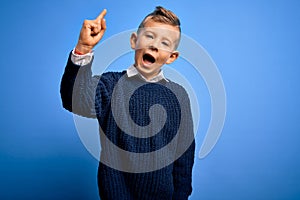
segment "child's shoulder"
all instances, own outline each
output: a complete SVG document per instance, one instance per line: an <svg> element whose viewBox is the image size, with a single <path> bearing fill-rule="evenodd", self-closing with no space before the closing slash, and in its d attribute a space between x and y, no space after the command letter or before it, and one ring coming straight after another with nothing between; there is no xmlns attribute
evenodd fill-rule
<svg viewBox="0 0 300 200"><path fill-rule="evenodd" d="M126 72L125 70L123 71L112 71L104 72L104 73L100 75L96 75L98 76L100 80L105 81L112 81L114 82L119 80Z"/></svg>
<svg viewBox="0 0 300 200"><path fill-rule="evenodd" d="M168 80L168 84L167 84L169 89L170 89L175 93L177 97L181 97L185 99L185 98L189 98L189 96L187 90L180 84L169 79Z"/></svg>
<svg viewBox="0 0 300 200"><path fill-rule="evenodd" d="M172 87L172 89L175 89L179 91L180 92L187 93L185 88L179 83L175 82L172 80L168 79L168 83L169 87Z"/></svg>
<svg viewBox="0 0 300 200"><path fill-rule="evenodd" d="M115 85L126 72L127 71L120 71L116 72L110 71L108 72L104 72L103 74L99 75L95 75L95 77L98 81L98 85L106 86L104 87L107 89L113 89Z"/></svg>
<svg viewBox="0 0 300 200"><path fill-rule="evenodd" d="M104 72L101 76L101 77L112 78L119 78L126 73L126 70L122 71L112 71Z"/></svg>

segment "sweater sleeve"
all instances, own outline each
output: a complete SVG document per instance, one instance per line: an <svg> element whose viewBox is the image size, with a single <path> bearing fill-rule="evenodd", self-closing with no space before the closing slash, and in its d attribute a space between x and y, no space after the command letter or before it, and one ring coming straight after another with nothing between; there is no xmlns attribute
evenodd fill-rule
<svg viewBox="0 0 300 200"><path fill-rule="evenodd" d="M183 98L181 111L183 116L181 121L182 125L179 131L179 135L177 147L177 150L182 151L188 143L189 145L186 151L174 162L173 171L173 179L174 189L173 200L186 200L192 192L192 170L194 162L195 146L192 117L189 100L187 93L184 90L183 94L185 94Z"/></svg>
<svg viewBox="0 0 300 200"><path fill-rule="evenodd" d="M191 195L192 191L192 169L194 161L195 141L193 141L189 148L180 158L175 161L173 171L173 179L174 187L173 200L184 200L188 199L189 195Z"/></svg>
<svg viewBox="0 0 300 200"><path fill-rule="evenodd" d="M76 65L72 62L71 57L71 53L70 53L64 73L61 80L60 91L62 102L63 107L69 111L82 116L92 118L96 118L95 105L95 98L96 88L98 84L99 80L99 76L92 76L91 65L92 67L92 62L86 65L82 66Z"/></svg>

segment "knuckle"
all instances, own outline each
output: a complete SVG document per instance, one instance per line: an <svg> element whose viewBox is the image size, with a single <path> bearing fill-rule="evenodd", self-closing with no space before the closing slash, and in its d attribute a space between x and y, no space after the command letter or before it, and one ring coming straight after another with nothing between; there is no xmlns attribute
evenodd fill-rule
<svg viewBox="0 0 300 200"><path fill-rule="evenodd" d="M89 20L84 20L83 23L83 25L88 25L89 24Z"/></svg>

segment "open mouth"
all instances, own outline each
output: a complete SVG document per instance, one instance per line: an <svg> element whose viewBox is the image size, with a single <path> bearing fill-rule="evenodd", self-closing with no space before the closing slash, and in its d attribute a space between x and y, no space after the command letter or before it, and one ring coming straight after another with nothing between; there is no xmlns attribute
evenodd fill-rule
<svg viewBox="0 0 300 200"><path fill-rule="evenodd" d="M155 58L150 54L147 53L143 55L143 60L145 63L152 64L155 62Z"/></svg>

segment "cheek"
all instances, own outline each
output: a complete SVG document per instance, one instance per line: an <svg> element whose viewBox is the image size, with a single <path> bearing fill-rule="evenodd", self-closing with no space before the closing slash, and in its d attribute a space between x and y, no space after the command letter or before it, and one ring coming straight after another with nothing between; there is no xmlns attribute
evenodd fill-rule
<svg viewBox="0 0 300 200"><path fill-rule="evenodd" d="M163 62L165 62L169 59L170 55L169 53L161 53L160 55L160 59L159 60Z"/></svg>
<svg viewBox="0 0 300 200"><path fill-rule="evenodd" d="M138 40L136 44L136 48L139 49L145 48L147 46L147 42L143 40Z"/></svg>
<svg viewBox="0 0 300 200"><path fill-rule="evenodd" d="M142 59L143 55L143 53L141 49L136 49L135 52L135 60L138 61L141 59Z"/></svg>

